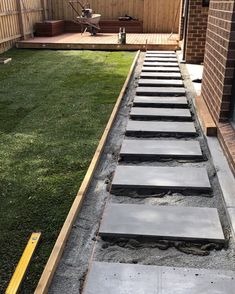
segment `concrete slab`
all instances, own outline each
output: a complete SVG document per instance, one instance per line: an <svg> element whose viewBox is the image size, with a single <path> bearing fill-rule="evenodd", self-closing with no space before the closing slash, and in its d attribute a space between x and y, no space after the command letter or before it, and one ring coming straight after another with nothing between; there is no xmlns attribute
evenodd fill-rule
<svg viewBox="0 0 235 294"><path fill-rule="evenodd" d="M136 107L132 107L130 114L131 119L153 119L151 120L158 119L166 119L177 120L188 121L192 120L191 114L189 109L171 108L156 108Z"/></svg>
<svg viewBox="0 0 235 294"><path fill-rule="evenodd" d="M140 76L140 78L145 79L179 79L181 80L182 78L180 73L176 73L172 72L173 73L165 72L142 72Z"/></svg>
<svg viewBox="0 0 235 294"><path fill-rule="evenodd" d="M183 268L164 267L145 265L117 263L93 262L85 283L84 294L168 294L234 294L235 282L235 272L230 271Z"/></svg>
<svg viewBox="0 0 235 294"><path fill-rule="evenodd" d="M170 67L154 66L148 66L144 65L142 69L142 72L180 72L180 68L178 67Z"/></svg>
<svg viewBox="0 0 235 294"><path fill-rule="evenodd" d="M196 135L197 133L193 122L165 122L161 121L157 122L153 121L141 121L129 120L129 121L126 128L126 135L133 135L150 136L169 135L167 136L184 135Z"/></svg>
<svg viewBox="0 0 235 294"><path fill-rule="evenodd" d="M149 67L154 66L160 66L165 67L163 66L168 67L179 67L178 63L176 62L152 62L144 61L143 66L151 66Z"/></svg>
<svg viewBox="0 0 235 294"><path fill-rule="evenodd" d="M229 208L235 208L235 180L234 175L233 175L228 162L223 151L217 138L215 137L206 137L207 141L212 157L213 163L216 169L217 173L217 175L222 191L226 207Z"/></svg>
<svg viewBox="0 0 235 294"><path fill-rule="evenodd" d="M230 223L232 227L233 238L234 236L235 238L235 208L228 208L228 212Z"/></svg>
<svg viewBox="0 0 235 294"><path fill-rule="evenodd" d="M216 137L207 137L207 141L212 157L213 162L217 172L217 175L222 192L228 215L232 229L232 233L234 238L235 238L235 180L234 175L233 175L228 162L226 158L218 140Z"/></svg>
<svg viewBox="0 0 235 294"><path fill-rule="evenodd" d="M159 86L176 87L184 87L183 82L182 80L166 79L140 79L138 83L140 87L141 86Z"/></svg>
<svg viewBox="0 0 235 294"><path fill-rule="evenodd" d="M168 57L168 58L156 56L157 57L147 56L146 56L144 60L147 62L177 62L177 58L175 57Z"/></svg>
<svg viewBox="0 0 235 294"><path fill-rule="evenodd" d="M155 96L136 96L134 99L133 104L134 106L151 107L158 107L162 106L169 107L181 107L185 108L189 106L188 105L187 98L183 96L184 97L173 97Z"/></svg>
<svg viewBox="0 0 235 294"><path fill-rule="evenodd" d="M102 219L99 231L99 235L107 237L149 237L157 239L184 241L199 241L208 242L223 243L225 240L217 209L216 208L194 207L166 206L159 206L140 204L117 204L111 203L106 206Z"/></svg>
<svg viewBox="0 0 235 294"><path fill-rule="evenodd" d="M206 168L180 167L170 167L136 166L131 166L119 165L116 169L112 183L112 191L117 188L120 189L132 189L137 188L141 189L148 188L146 189L177 190L183 190L185 189L201 191L210 191L211 187Z"/></svg>
<svg viewBox="0 0 235 294"><path fill-rule="evenodd" d="M120 156L126 158L134 157L145 158L186 158L202 158L202 152L198 141L192 141L170 140L131 140L125 139L123 142L120 153Z"/></svg>
<svg viewBox="0 0 235 294"><path fill-rule="evenodd" d="M171 96L184 96L186 93L186 91L184 87L151 87L145 86L147 87L137 87L136 91L136 95L145 96L143 95L150 96Z"/></svg>

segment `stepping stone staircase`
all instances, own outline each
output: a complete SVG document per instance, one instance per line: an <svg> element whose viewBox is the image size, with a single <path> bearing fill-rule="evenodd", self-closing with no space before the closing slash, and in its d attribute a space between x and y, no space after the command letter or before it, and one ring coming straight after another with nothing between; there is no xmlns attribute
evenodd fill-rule
<svg viewBox="0 0 235 294"><path fill-rule="evenodd" d="M147 51L143 66L126 130L126 137L123 142L120 153L123 162L117 166L112 182L111 191L115 198L118 190L123 197L129 191L137 193L142 189L144 197L148 196L148 188L156 194L160 191L176 191L180 193L188 190L200 193L211 191L211 186L207 171L205 167L163 166L149 165L145 160L162 158L191 160L196 159L202 159L202 152L199 143L196 139L197 132L189 109L176 55L174 51ZM133 238L138 237L165 240L203 242L210 242L224 244L225 240L217 209L204 207L161 206L140 204L115 204L111 202L106 206L99 230L99 235L104 238ZM234 273L200 269L176 268L127 264L122 264L99 262L93 262L85 284L84 294L151 293L171 294L176 293L185 294L234 293L235 279ZM178 135L186 137L179 140ZM168 135L167 139L159 138ZM138 165L134 162L138 157Z"/></svg>

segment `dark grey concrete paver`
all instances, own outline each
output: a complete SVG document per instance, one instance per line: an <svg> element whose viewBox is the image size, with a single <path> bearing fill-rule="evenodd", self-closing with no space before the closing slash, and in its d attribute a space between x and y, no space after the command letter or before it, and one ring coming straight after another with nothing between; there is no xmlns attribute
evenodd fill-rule
<svg viewBox="0 0 235 294"><path fill-rule="evenodd" d="M117 263L93 262L85 284L84 294L168 294L235 294L235 273L231 271L214 270L183 268L163 267L146 265Z"/></svg>
<svg viewBox="0 0 235 294"><path fill-rule="evenodd" d="M186 94L186 92L185 88L181 87L153 87L143 86L141 87L137 87L136 92L137 96L138 95L144 96L142 95L151 96L156 96L160 95L167 96L182 96Z"/></svg>
<svg viewBox="0 0 235 294"><path fill-rule="evenodd" d="M156 108L136 107L132 107L130 114L130 117L133 118L152 119L159 119L161 118L175 120L192 120L191 114L189 109L171 108Z"/></svg>
<svg viewBox="0 0 235 294"><path fill-rule="evenodd" d="M136 106L147 106L156 107L160 106L177 107L188 107L188 105L187 98L183 96L184 97L173 97L155 96L136 96L133 101L133 105Z"/></svg>
<svg viewBox="0 0 235 294"><path fill-rule="evenodd" d="M119 188L133 188L139 188L170 190L168 189L179 190L187 189L194 190L207 191L211 190L211 185L208 176L206 168L180 167L169 167L137 166L133 166L119 165L116 169L112 183L112 189Z"/></svg>
<svg viewBox="0 0 235 294"><path fill-rule="evenodd" d="M171 67L155 66L143 66L142 71L143 72L178 72L179 74L180 70L179 67Z"/></svg>
<svg viewBox="0 0 235 294"><path fill-rule="evenodd" d="M165 67L163 66L168 67L179 67L178 63L176 62L152 62L144 61L143 66L151 66L149 67L154 66L160 66Z"/></svg>
<svg viewBox="0 0 235 294"><path fill-rule="evenodd" d="M144 136L155 135L163 135L165 134L173 136L178 135L196 135L197 133L193 122L166 122L158 121L160 122L150 121L137 121L129 120L129 121L126 128L126 133L127 135L131 135L136 134Z"/></svg>
<svg viewBox="0 0 235 294"><path fill-rule="evenodd" d="M192 141L170 140L131 140L125 139L123 142L120 153L120 156L124 157L133 156L137 156L141 158L145 158L147 157L151 158L156 157L160 157L183 158L202 158L202 152L198 141Z"/></svg>
<svg viewBox="0 0 235 294"><path fill-rule="evenodd" d="M145 79L145 78L148 79L179 79L181 80L182 78L180 73L176 73L172 72L174 73L164 72L142 72L140 76L140 78Z"/></svg>
<svg viewBox="0 0 235 294"><path fill-rule="evenodd" d="M138 83L140 87L141 86L156 86L179 87L183 87L183 82L182 80L166 79L140 79Z"/></svg>
<svg viewBox="0 0 235 294"><path fill-rule="evenodd" d="M100 226L99 233L101 236L120 237L152 237L158 239L184 241L198 241L222 243L225 239L219 217L218 212L216 208L195 207L165 206L159 206L140 204L116 204L112 203L106 206Z"/></svg>
<svg viewBox="0 0 235 294"><path fill-rule="evenodd" d="M149 62L177 62L177 58L175 57L167 57L169 58L162 57L158 57L160 56L154 57L146 56L144 60L144 61Z"/></svg>

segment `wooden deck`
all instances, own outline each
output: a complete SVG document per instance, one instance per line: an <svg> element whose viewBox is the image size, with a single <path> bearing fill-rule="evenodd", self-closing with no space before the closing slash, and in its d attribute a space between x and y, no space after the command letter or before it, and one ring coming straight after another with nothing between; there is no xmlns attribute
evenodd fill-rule
<svg viewBox="0 0 235 294"><path fill-rule="evenodd" d="M101 50L158 50L175 50L179 49L178 34L169 35L171 34L127 34L127 45L122 45L118 44L118 34L114 33L104 34L99 34L96 36L91 36L88 32L82 35L79 33L67 33L58 36L52 37L36 37L32 39L17 42L17 47L31 49L29 48L42 49L74 49Z"/></svg>

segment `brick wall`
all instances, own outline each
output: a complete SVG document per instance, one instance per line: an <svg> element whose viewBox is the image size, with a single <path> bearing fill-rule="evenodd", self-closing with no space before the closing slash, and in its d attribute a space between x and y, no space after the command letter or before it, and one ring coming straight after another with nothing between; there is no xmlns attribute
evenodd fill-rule
<svg viewBox="0 0 235 294"><path fill-rule="evenodd" d="M208 21L207 39L206 46L204 64L204 70L202 88L202 95L208 106L215 121L216 122L224 122L229 118L232 85L235 66L235 0L225 0L221 1L217 0L211 0Z"/></svg>
<svg viewBox="0 0 235 294"><path fill-rule="evenodd" d="M190 0L189 3L188 27L187 33L186 48L186 58L185 58L187 63L202 63L204 59L205 48L206 36L207 24L209 7L202 7L202 0Z"/></svg>
<svg viewBox="0 0 235 294"><path fill-rule="evenodd" d="M233 172L235 173L235 131L229 122L230 114L231 102L235 97L232 98L232 87L235 70L235 0L211 0L210 4L205 54L204 63L204 69L202 85L202 96L208 106L209 110L217 125L218 129L218 137L229 162Z"/></svg>
<svg viewBox="0 0 235 294"><path fill-rule="evenodd" d="M184 10L184 6L185 0L183 0L181 1L180 14L181 12L180 16L179 31L179 39L181 40L183 39L184 27L184 16L183 18Z"/></svg>

